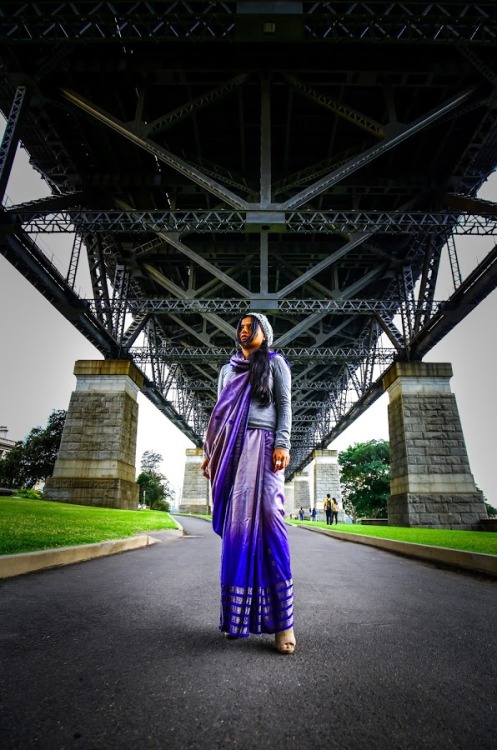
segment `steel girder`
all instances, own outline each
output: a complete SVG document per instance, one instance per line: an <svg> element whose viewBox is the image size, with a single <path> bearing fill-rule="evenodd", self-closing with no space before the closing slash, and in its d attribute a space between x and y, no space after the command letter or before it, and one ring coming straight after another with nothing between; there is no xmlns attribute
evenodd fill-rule
<svg viewBox="0 0 497 750"><path fill-rule="evenodd" d="M355 364L363 362L371 353L367 347L353 347L340 349L324 348L285 347L285 354L292 362L301 364L306 362L330 364L344 362ZM210 347L183 348L166 346L162 347L154 342L154 353L161 363L170 364L185 362L201 362L206 358L221 365L228 361L233 352L232 348L222 347L218 348ZM376 361L380 364L391 363L396 353L389 348L382 348L375 352ZM149 348L133 347L130 352L136 362L149 361L150 353Z"/></svg>
<svg viewBox="0 0 497 750"><path fill-rule="evenodd" d="M137 3L80 0L70 4L71 13L64 13L60 2L4 2L0 16L0 33L20 44L35 40L50 44L71 39L80 43L101 42L168 42L254 39L254 26L261 38L263 34L305 41L309 39L345 44L360 42L419 44L426 41L439 44L481 44L496 41L497 31L493 2L425 2L376 3L345 0L329 2L266 2L267 11L261 14L261 3L226 0L215 2L192 0Z"/></svg>
<svg viewBox="0 0 497 750"><path fill-rule="evenodd" d="M10 155L20 139L51 189L52 197L2 209L0 250L108 357L130 356L146 375L145 394L199 447L216 394L218 365L228 358L237 318L250 307L267 312L275 329L275 343L291 361L295 412L290 476L305 465L315 448L323 448L380 395L383 371L396 359L419 359L497 285L495 250L465 279L460 275L456 237L496 235L496 204L475 199L478 189L497 164L495 3L266 3L268 14L262 17L251 2L76 3L5 3L0 12L0 106L8 121L1 150L4 179L8 179ZM52 269L32 233L68 234L67 273ZM435 300L442 252L449 253L455 291L449 300ZM94 298L81 299L73 292L86 260ZM259 43L256 68L252 55L253 41Z"/></svg>
<svg viewBox="0 0 497 750"><path fill-rule="evenodd" d="M270 303L274 302L273 309L283 313L297 315L304 313L325 312L340 314L369 314L373 313L388 314L397 313L401 303L399 299L386 300L346 299L329 300L309 299L279 299L268 296L264 299L266 306L270 308ZM164 313L168 312L187 313L205 313L214 311L232 314L241 314L246 310L247 302L243 299L210 298L170 299L157 298L151 299L142 298L134 299L128 298L127 303L128 311L134 315L138 313ZM96 312L98 301L91 298L88 302L91 309Z"/></svg>
<svg viewBox="0 0 497 750"><path fill-rule="evenodd" d="M4 256L34 287L38 288L54 307L76 327L96 348L110 356L118 356L118 350L117 343L91 312L88 303L81 299L67 283L64 277L46 256L44 252L27 236L18 236L10 235L2 239L1 246L1 251Z"/></svg>
<svg viewBox="0 0 497 750"><path fill-rule="evenodd" d="M15 93L4 134L0 148L0 202L3 202L7 183L18 143L18 133L22 111L26 96L26 86L18 86Z"/></svg>
<svg viewBox="0 0 497 750"><path fill-rule="evenodd" d="M228 234L253 231L259 225L266 226L268 234L287 231L297 234L337 234L364 233L387 235L416 235L420 233L438 236L455 235L492 236L497 233L497 205L487 206L487 214L469 213L457 213L453 211L423 212L396 211L386 212L361 211L337 212L256 210L248 213L222 210L200 212L120 211L60 211L31 208L27 205L22 207L13 206L5 213L3 231L14 231L20 227L29 234L51 233L67 233L75 230L103 234L113 232L137 234L160 234L223 233Z"/></svg>

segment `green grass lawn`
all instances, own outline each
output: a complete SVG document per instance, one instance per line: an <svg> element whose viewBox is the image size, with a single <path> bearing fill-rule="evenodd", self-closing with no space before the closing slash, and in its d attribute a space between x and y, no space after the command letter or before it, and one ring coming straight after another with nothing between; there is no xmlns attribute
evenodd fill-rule
<svg viewBox="0 0 497 750"><path fill-rule="evenodd" d="M400 527L359 525L341 523L333 526L333 531L337 531L399 541L435 546L488 554L497 555L497 533L493 532L467 531L421 528L408 528ZM291 524L311 527L332 528L323 522L296 521L292 519Z"/></svg>
<svg viewBox="0 0 497 750"><path fill-rule="evenodd" d="M12 497L0 497L0 555L22 553L31 551L100 542L108 540L125 538L139 533L178 527L168 513L156 511L140 510L121 510L77 505Z"/></svg>
<svg viewBox="0 0 497 750"><path fill-rule="evenodd" d="M11 554L125 538L138 533L177 527L175 521L166 513L155 511L129 511L9 497L0 497L0 555ZM333 530L401 541L497 555L497 533L487 532L356 525L342 523L333 526ZM313 527L330 528L323 522L296 521L292 519L291 524Z"/></svg>

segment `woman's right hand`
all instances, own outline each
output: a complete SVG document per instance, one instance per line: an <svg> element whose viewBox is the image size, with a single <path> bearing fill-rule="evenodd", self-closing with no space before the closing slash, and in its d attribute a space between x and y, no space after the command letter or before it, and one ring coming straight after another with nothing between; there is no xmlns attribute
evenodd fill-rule
<svg viewBox="0 0 497 750"><path fill-rule="evenodd" d="M204 477L209 478L208 465L209 461L208 457L204 457L204 458L201 464L200 468L204 476Z"/></svg>

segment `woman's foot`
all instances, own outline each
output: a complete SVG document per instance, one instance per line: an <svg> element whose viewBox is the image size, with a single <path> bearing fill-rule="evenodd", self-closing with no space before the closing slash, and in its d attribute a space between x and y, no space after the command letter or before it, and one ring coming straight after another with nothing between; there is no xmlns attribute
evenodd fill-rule
<svg viewBox="0 0 497 750"><path fill-rule="evenodd" d="M225 638L229 640L233 640L238 639L238 636L229 634L230 633L225 632L224 634Z"/></svg>
<svg viewBox="0 0 497 750"><path fill-rule="evenodd" d="M294 633L293 627L289 629L275 633L275 643L276 649L279 653L284 654L293 654L295 650L296 645L296 641Z"/></svg>

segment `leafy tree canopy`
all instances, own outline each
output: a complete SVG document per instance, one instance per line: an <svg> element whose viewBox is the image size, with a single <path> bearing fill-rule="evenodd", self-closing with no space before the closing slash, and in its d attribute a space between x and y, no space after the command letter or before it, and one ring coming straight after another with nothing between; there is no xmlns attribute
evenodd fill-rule
<svg viewBox="0 0 497 750"><path fill-rule="evenodd" d="M59 448L66 416L66 410L53 410L48 420L47 425L44 429L39 426L33 428L24 441L18 441L12 450L5 455L0 461L0 483L20 487L32 488L39 481L44 481L52 474Z"/></svg>
<svg viewBox="0 0 497 750"><path fill-rule="evenodd" d="M497 508L485 501L485 505L488 516L492 517L497 516Z"/></svg>
<svg viewBox="0 0 497 750"><path fill-rule="evenodd" d="M355 444L339 454L338 459L340 467L342 492L344 497L344 508L357 517L364 517L387 518L387 500L390 494L390 457L389 442L382 440L372 440L367 442Z"/></svg>
<svg viewBox="0 0 497 750"><path fill-rule="evenodd" d="M146 504L152 509L170 511L170 502L173 497L173 492L167 477L160 473L158 468L163 459L162 455L150 450L148 450L143 453L141 461L141 472L136 480L140 488L140 501Z"/></svg>
<svg viewBox="0 0 497 750"><path fill-rule="evenodd" d="M164 457L160 454L151 450L147 450L142 454L141 465L141 471L145 472L159 476L160 474L158 468L161 463Z"/></svg>

